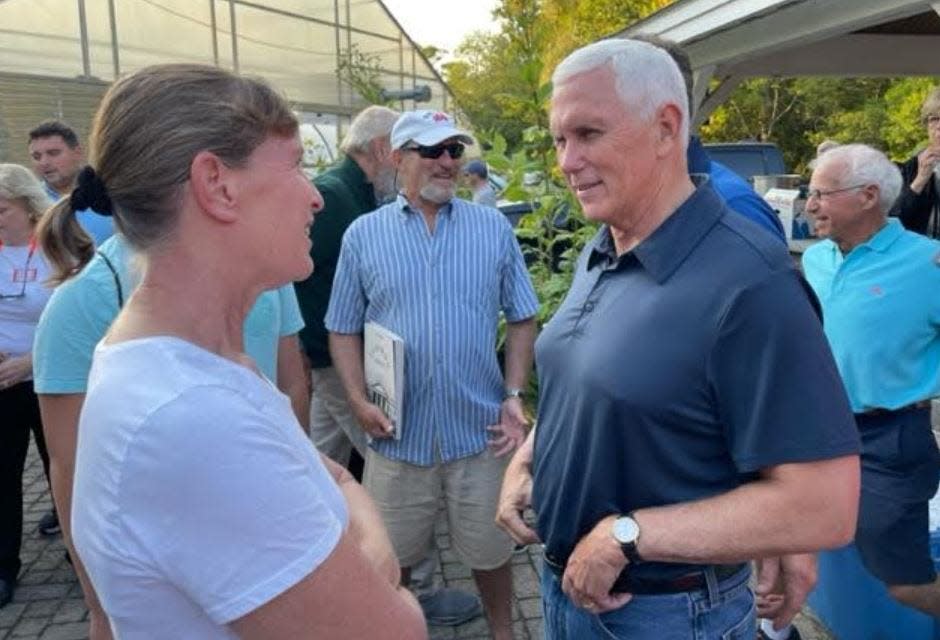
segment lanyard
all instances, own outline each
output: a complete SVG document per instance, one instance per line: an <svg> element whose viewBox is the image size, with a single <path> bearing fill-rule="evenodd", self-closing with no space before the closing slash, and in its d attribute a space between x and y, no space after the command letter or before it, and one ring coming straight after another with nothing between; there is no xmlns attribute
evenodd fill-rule
<svg viewBox="0 0 940 640"><path fill-rule="evenodd" d="M38 244L37 240L35 235L31 235L29 240L28 247L28 252L27 256L26 265L28 265L32 258L37 248ZM2 250L4 245L1 239L0 242L0 250Z"/></svg>

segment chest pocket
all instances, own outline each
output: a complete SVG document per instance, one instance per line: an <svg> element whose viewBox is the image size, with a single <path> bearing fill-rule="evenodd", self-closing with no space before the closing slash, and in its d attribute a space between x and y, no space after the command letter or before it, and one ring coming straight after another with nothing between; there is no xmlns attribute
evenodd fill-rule
<svg viewBox="0 0 940 640"><path fill-rule="evenodd" d="M449 289L461 305L470 310L490 316L496 314L500 307L502 272L503 265L495 248L486 247L485 249L476 248L465 254L463 259L445 261L446 267L441 274L445 291Z"/></svg>

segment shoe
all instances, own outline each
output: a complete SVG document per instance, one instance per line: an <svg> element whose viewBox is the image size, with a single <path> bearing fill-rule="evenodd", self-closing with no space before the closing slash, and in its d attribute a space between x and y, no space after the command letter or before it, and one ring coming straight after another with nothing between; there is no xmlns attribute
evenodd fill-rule
<svg viewBox="0 0 940 640"><path fill-rule="evenodd" d="M53 509L45 514L41 519L38 526L38 531L45 536L52 536L60 533L61 529L56 511Z"/></svg>
<svg viewBox="0 0 940 640"><path fill-rule="evenodd" d="M787 640L803 640L796 626L791 626L790 630L790 634L788 635ZM759 640L769 640L769 636L761 629L759 627L757 638Z"/></svg>
<svg viewBox="0 0 940 640"><path fill-rule="evenodd" d="M418 601L424 613L428 625L445 626L457 626L479 617L483 613L480 599L476 595L453 588L441 588L431 595Z"/></svg>
<svg viewBox="0 0 940 640"><path fill-rule="evenodd" d="M11 602L14 590L14 583L11 581L6 579L0 578L0 608Z"/></svg>

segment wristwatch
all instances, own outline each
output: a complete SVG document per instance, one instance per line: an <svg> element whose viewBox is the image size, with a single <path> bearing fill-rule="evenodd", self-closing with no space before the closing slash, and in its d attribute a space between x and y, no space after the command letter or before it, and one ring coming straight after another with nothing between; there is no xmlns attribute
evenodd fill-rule
<svg viewBox="0 0 940 640"><path fill-rule="evenodd" d="M637 547L640 535L640 529L637 521L633 518L631 514L619 516L614 520L612 530L613 537L620 546L623 553L628 560L633 564L642 562Z"/></svg>
<svg viewBox="0 0 940 640"><path fill-rule="evenodd" d="M523 394L522 390L518 388L507 388L504 390L503 401L511 398L521 398Z"/></svg>

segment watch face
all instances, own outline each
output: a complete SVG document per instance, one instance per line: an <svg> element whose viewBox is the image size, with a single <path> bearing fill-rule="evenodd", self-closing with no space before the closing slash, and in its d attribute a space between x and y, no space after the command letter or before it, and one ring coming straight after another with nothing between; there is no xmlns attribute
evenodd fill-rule
<svg viewBox="0 0 940 640"><path fill-rule="evenodd" d="M635 543L639 535L639 527L635 520L629 517L620 517L615 520L613 524L613 537L621 544Z"/></svg>

